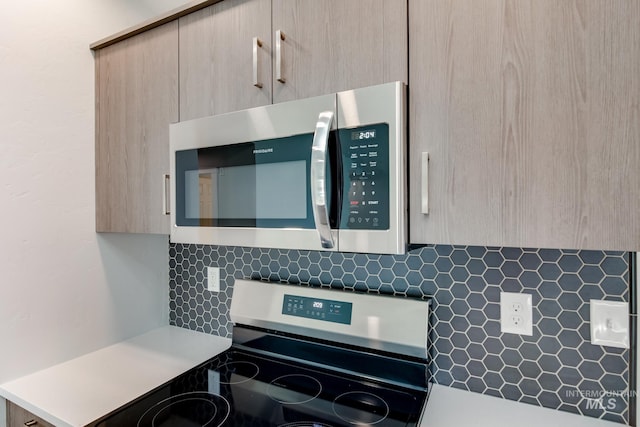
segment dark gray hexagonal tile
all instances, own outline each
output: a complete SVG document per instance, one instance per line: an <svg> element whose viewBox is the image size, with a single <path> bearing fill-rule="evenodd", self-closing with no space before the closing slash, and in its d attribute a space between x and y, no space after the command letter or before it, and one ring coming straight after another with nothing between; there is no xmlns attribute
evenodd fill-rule
<svg viewBox="0 0 640 427"><path fill-rule="evenodd" d="M542 284L542 279L540 275L535 271L524 271L518 279L524 288L537 288Z"/></svg>
<svg viewBox="0 0 640 427"><path fill-rule="evenodd" d="M452 269L450 273L450 277L455 281L460 282L466 282L469 278L470 277L469 273L465 267L459 266L457 266Z"/></svg>
<svg viewBox="0 0 640 427"><path fill-rule="evenodd" d="M487 286L486 282L484 280L481 276L470 276L465 282L467 287L469 291L474 292L482 292L486 290ZM452 276L454 273L452 271ZM455 280L455 275L454 278Z"/></svg>
<svg viewBox="0 0 640 427"><path fill-rule="evenodd" d="M518 401L522 398L522 393L518 386L509 384L505 384L500 390L504 398L511 400Z"/></svg>
<svg viewBox="0 0 640 427"><path fill-rule="evenodd" d="M503 378L504 382L514 384L514 385L520 382L522 378L521 374L517 368L508 366L505 366L499 373L502 378Z"/></svg>
<svg viewBox="0 0 640 427"><path fill-rule="evenodd" d="M485 370L484 366L480 360L476 360L472 359L466 364L466 367L468 371L471 376L481 377L484 374Z"/></svg>
<svg viewBox="0 0 640 427"><path fill-rule="evenodd" d="M488 251L485 255L483 259L486 265L489 267L497 268L501 266L504 261L504 257L499 253L501 252L493 251Z"/></svg>
<svg viewBox="0 0 640 427"><path fill-rule="evenodd" d="M628 285L626 280L622 277L615 277L609 276L604 278L604 279L600 285L602 290L605 294L619 296L624 296L628 290Z"/></svg>
<svg viewBox="0 0 640 427"><path fill-rule="evenodd" d="M504 275L503 274L499 269L495 268L488 268L483 275L484 280L485 280L488 285L500 285L504 279Z"/></svg>
<svg viewBox="0 0 640 427"><path fill-rule="evenodd" d="M626 391L628 388L628 382L625 377L609 373L605 373L605 375L601 377L599 381L602 386L604 390L610 393L619 393L623 395L627 395Z"/></svg>
<svg viewBox="0 0 640 427"><path fill-rule="evenodd" d="M543 299L538 305L538 309L541 315L545 317L555 318L562 312L562 308L558 302L553 299Z"/></svg>
<svg viewBox="0 0 640 427"><path fill-rule="evenodd" d="M554 409L558 409L562 402L561 398L556 393L544 390L538 395L537 398L541 406L548 408Z"/></svg>
<svg viewBox="0 0 640 427"><path fill-rule="evenodd" d="M471 309L468 314L467 317L469 321L472 326L470 329L469 334L474 341L482 341L486 337L486 333L481 326L485 323L487 319L485 315L482 310ZM473 325L478 325L474 329ZM477 332L481 330L481 334Z"/></svg>
<svg viewBox="0 0 640 427"><path fill-rule="evenodd" d="M556 354L561 350L561 345L558 340L554 337L544 336L539 340L539 344L540 348L544 353L552 354Z"/></svg>
<svg viewBox="0 0 640 427"><path fill-rule="evenodd" d="M481 275L485 272L487 268L483 261L479 259L472 259L467 263L466 268L470 274L475 275Z"/></svg>
<svg viewBox="0 0 640 427"><path fill-rule="evenodd" d="M498 389L504 385L504 381L500 375L496 372L485 372L482 377L483 380L487 387L495 389Z"/></svg>
<svg viewBox="0 0 640 427"><path fill-rule="evenodd" d="M562 328L567 329L577 329L583 322L581 317L574 311L563 311L558 317L558 321Z"/></svg>
<svg viewBox="0 0 640 427"><path fill-rule="evenodd" d="M469 344L470 342L469 337L465 334L467 333L459 332L454 332L451 337L450 339L453 344L456 348L462 349L466 348Z"/></svg>
<svg viewBox="0 0 640 427"><path fill-rule="evenodd" d="M503 343L498 338L489 336L491 337L487 337L484 341L483 344L487 352L496 355L500 353L504 347Z"/></svg>
<svg viewBox="0 0 640 427"><path fill-rule="evenodd" d="M453 378L450 372L441 370L439 370L435 372L434 377L436 383L439 384L445 385L449 385L453 382Z"/></svg>
<svg viewBox="0 0 640 427"><path fill-rule="evenodd" d="M607 354L599 361L604 370L608 373L617 374L621 374L625 372L627 368L628 364L625 358L620 355L611 354Z"/></svg>
<svg viewBox="0 0 640 427"><path fill-rule="evenodd" d="M453 267L453 264L450 258L446 257L438 257L434 265L439 272L443 272L447 273L450 272Z"/></svg>
<svg viewBox="0 0 640 427"><path fill-rule="evenodd" d="M450 288L454 282L450 274L446 273L440 273L436 275L435 281L436 285L441 288Z"/></svg>
<svg viewBox="0 0 640 427"><path fill-rule="evenodd" d="M523 377L532 379L536 379L542 372L542 371L538 364L532 361L525 360L519 365L519 369Z"/></svg>
<svg viewBox="0 0 640 427"><path fill-rule="evenodd" d="M513 349L508 348L503 350L500 357L507 366L518 366L523 360L522 355L518 351Z"/></svg>
<svg viewBox="0 0 640 427"><path fill-rule="evenodd" d="M611 275L618 276L623 274L627 271L628 265L622 257L616 257L608 256L601 262L600 266L606 275Z"/></svg>
<svg viewBox="0 0 640 427"><path fill-rule="evenodd" d="M559 303L564 310L578 310L584 301L581 296L575 293L571 292L563 292L558 299Z"/></svg>
<svg viewBox="0 0 640 427"><path fill-rule="evenodd" d="M580 270L578 274L581 279L586 283L591 284L598 284L604 277L604 273L599 266L585 265Z"/></svg>
<svg viewBox="0 0 640 427"><path fill-rule="evenodd" d="M469 261L470 257L468 253L464 250L460 249L455 249L457 250L454 250L450 257L454 265L463 266Z"/></svg>
<svg viewBox="0 0 640 427"><path fill-rule="evenodd" d="M537 360L542 354L541 350L536 343L529 342L525 342L520 346L519 350L523 358L523 359L533 361Z"/></svg>
<svg viewBox="0 0 640 427"><path fill-rule="evenodd" d="M562 272L557 264L544 262L538 271L541 276L544 280L551 281L557 280L560 276Z"/></svg>
<svg viewBox="0 0 640 427"><path fill-rule="evenodd" d="M561 364L557 356L553 355L543 354L538 360L537 362L541 368L545 372L552 373L556 373L561 368Z"/></svg>
<svg viewBox="0 0 640 427"><path fill-rule="evenodd" d="M482 360L483 365L485 366L487 371L499 372L504 367L504 363L500 357L494 354L486 354Z"/></svg>
<svg viewBox="0 0 640 427"><path fill-rule="evenodd" d="M459 381L463 383L468 380L469 376L469 371L465 368L467 367L455 365L450 371L452 375L454 381Z"/></svg>
<svg viewBox="0 0 640 427"><path fill-rule="evenodd" d="M455 299L451 304L450 306L453 311L456 315L466 315L468 312L470 308L466 300L460 299Z"/></svg>
<svg viewBox="0 0 640 427"><path fill-rule="evenodd" d="M549 299L557 299L561 295L562 291L557 282L548 281L544 281L539 287L538 289L540 293L544 298Z"/></svg>
<svg viewBox="0 0 640 427"><path fill-rule="evenodd" d="M543 318L538 322L538 326L540 330L541 334L555 336L559 334L562 328L558 321L554 318Z"/></svg>
<svg viewBox="0 0 640 427"><path fill-rule="evenodd" d="M540 384L534 379L524 378L518 385L523 394L528 396L535 397L542 391Z"/></svg>
<svg viewBox="0 0 640 427"><path fill-rule="evenodd" d="M501 269L505 277L510 278L517 278L521 274L523 270L521 265L516 261L505 261L502 266Z"/></svg>

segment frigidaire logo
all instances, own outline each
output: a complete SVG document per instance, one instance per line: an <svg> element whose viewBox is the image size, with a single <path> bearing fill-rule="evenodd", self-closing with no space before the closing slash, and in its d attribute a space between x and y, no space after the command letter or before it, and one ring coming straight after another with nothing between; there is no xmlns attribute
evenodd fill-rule
<svg viewBox="0 0 640 427"><path fill-rule="evenodd" d="M253 150L253 154L260 154L271 153L274 151L273 148L267 148L263 149L255 149Z"/></svg>

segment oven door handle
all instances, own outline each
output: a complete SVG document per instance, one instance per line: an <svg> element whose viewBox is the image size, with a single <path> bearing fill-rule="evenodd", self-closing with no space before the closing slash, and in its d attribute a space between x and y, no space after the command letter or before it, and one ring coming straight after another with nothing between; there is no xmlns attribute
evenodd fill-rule
<svg viewBox="0 0 640 427"><path fill-rule="evenodd" d="M319 114L314 135L313 142L311 160L311 195L315 225L319 235L322 247L326 249L333 249L335 245L331 231L329 220L326 186L326 169L328 146L328 141L334 116L333 111L325 111Z"/></svg>

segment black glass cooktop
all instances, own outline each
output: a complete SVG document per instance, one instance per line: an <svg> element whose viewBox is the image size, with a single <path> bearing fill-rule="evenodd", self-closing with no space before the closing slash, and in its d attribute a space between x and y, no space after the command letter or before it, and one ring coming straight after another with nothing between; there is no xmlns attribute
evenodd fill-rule
<svg viewBox="0 0 640 427"><path fill-rule="evenodd" d="M184 374L95 424L100 427L118 426L155 427L192 426L231 427L239 426L264 427L338 427L355 426L416 427L428 394L425 390L384 383L366 376L359 376L324 368L319 364L313 366L233 348L219 356ZM344 352L341 357L349 358L350 352Z"/></svg>

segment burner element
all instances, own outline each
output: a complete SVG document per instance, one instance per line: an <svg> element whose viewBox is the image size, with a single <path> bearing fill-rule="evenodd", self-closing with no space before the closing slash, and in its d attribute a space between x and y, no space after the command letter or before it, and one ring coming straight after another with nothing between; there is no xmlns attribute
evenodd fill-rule
<svg viewBox="0 0 640 427"><path fill-rule="evenodd" d="M259 368L255 363L243 361L231 361L233 362L225 363L218 368L221 377L219 382L222 384L239 384L248 381L257 376Z"/></svg>
<svg viewBox="0 0 640 427"><path fill-rule="evenodd" d="M308 421L304 421L306 422L298 422L283 424L277 427L333 427L329 425L324 423L318 422Z"/></svg>
<svg viewBox="0 0 640 427"><path fill-rule="evenodd" d="M137 427L163 427L184 426L221 427L230 415L230 405L228 401L221 396L204 392L192 392L175 395L160 401L146 411L138 420Z"/></svg>
<svg viewBox="0 0 640 427"><path fill-rule="evenodd" d="M291 374L279 377L272 381L267 388L267 392L270 397L276 401L283 404L301 404L306 403L319 396L322 390L322 385L318 380L308 375L296 374Z"/></svg>
<svg viewBox="0 0 640 427"><path fill-rule="evenodd" d="M340 395L335 399L332 406L334 413L344 421L356 425L371 425L376 424L386 419L389 413L389 406L383 399L376 395L371 393L358 391L351 391Z"/></svg>

